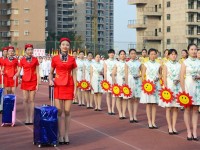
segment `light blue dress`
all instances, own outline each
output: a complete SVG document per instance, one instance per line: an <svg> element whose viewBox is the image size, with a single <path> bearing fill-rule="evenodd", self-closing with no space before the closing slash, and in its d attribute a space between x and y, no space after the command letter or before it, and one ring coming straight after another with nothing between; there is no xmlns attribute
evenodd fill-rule
<svg viewBox="0 0 200 150"><path fill-rule="evenodd" d="M153 81L156 85L156 89L154 94L150 95L146 94L142 89L140 103L147 104L147 103L152 104L158 104L159 102L159 91L161 88L160 83L159 81L155 82L154 81L155 79L159 77L159 69L161 65L158 62L154 61L149 61L145 63L144 64L145 68L146 66L146 80L148 80Z"/></svg>
<svg viewBox="0 0 200 150"><path fill-rule="evenodd" d="M180 81L180 73L181 65L179 62L175 62L169 61L165 63L165 65L167 69L167 88L171 90L174 94L173 93L174 98L172 102L170 103L163 102L162 100L159 101L159 105L162 107L180 107L180 106L177 102L176 97L175 99L176 95L180 92L180 82L178 84L176 85L174 84L175 80L179 80Z"/></svg>
<svg viewBox="0 0 200 150"><path fill-rule="evenodd" d="M141 96L141 78L133 78L140 75L140 70L141 62L137 61L139 60L133 60L131 59L126 63L128 67L128 84L131 89L132 93L132 95L130 97L140 98Z"/></svg>
<svg viewBox="0 0 200 150"><path fill-rule="evenodd" d="M200 105L200 80L194 80L195 75L196 76L200 76L200 60L192 58L191 59L190 57L186 59L183 63L185 64L186 68L185 86L185 90L191 97L192 95L192 97L193 102L194 100L193 105Z"/></svg>
<svg viewBox="0 0 200 150"><path fill-rule="evenodd" d="M93 62L91 66L93 70L93 72L91 82L92 88L93 88L92 92L95 93L103 93L103 91L101 85L102 84L100 84L103 79L103 75L100 74L103 73L103 64L99 62L94 62L94 64Z"/></svg>

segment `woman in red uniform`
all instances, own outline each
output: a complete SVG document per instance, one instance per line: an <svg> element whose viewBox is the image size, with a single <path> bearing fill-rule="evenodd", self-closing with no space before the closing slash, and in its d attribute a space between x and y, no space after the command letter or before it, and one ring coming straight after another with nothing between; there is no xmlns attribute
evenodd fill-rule
<svg viewBox="0 0 200 150"><path fill-rule="evenodd" d="M39 63L37 58L32 56L33 52L33 45L29 44L26 44L25 47L25 57L22 58L20 62L18 71L17 76L19 76L22 68L23 68L23 74L22 78L21 89L23 90L24 104L26 118L25 121L25 125L32 125L33 123L34 104L34 100L36 91L38 90L39 80Z"/></svg>
<svg viewBox="0 0 200 150"><path fill-rule="evenodd" d="M15 52L14 47L10 46L8 48L8 55L6 59L4 59L3 64L2 70L2 74L4 74L4 82L5 90L5 94L14 94L15 90L15 89L18 85L18 79L15 79L13 78L14 76L17 72L18 65L18 61L14 56Z"/></svg>
<svg viewBox="0 0 200 150"><path fill-rule="evenodd" d="M70 119L70 108L76 92L76 66L77 68L76 62L74 57L68 55L68 52L70 48L70 39L66 38L61 38L60 43L61 54L54 56L52 60L52 64L50 72L50 77L49 75L50 81L49 81L50 86L54 86L54 90L55 106L56 106L58 110L58 114L59 134L59 143L62 144L69 144L69 138L68 138ZM53 75L55 68L56 70L56 75L54 83L53 81ZM61 118L63 111L65 116L65 120L63 123ZM62 128L64 128L64 132L62 132Z"/></svg>
<svg viewBox="0 0 200 150"><path fill-rule="evenodd" d="M7 55L8 47L3 47L2 50L2 57L0 59L0 64L1 70L2 70L4 61L7 57ZM2 73L0 79L0 84L4 84L2 82ZM2 72L2 71L1 71L1 72Z"/></svg>

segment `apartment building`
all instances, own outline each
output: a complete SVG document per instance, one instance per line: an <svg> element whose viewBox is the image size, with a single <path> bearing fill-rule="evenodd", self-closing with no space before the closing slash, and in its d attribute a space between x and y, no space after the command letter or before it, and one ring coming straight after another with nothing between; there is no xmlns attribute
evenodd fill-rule
<svg viewBox="0 0 200 150"><path fill-rule="evenodd" d="M46 18L48 14L47 9L45 9L46 4L46 0L0 0L0 40L5 43L8 44L8 43L15 46L19 48L23 48L25 43L33 43L36 48L44 48L45 46L45 41L47 34L46 28L47 26L47 22Z"/></svg>
<svg viewBox="0 0 200 150"><path fill-rule="evenodd" d="M128 28L135 29L137 34L137 40L136 47L139 51L143 48L147 48L147 49L152 47L158 49L162 53L165 49L170 48L174 48L180 51L186 48L189 43L195 43L200 47L200 0L128 0L128 5L136 5L136 9L137 17L135 20L128 20Z"/></svg>
<svg viewBox="0 0 200 150"><path fill-rule="evenodd" d="M94 49L99 50L103 50L108 49L113 47L113 0L56 0L52 2L51 0L47 0L47 6L49 14L48 17L48 31L56 34L63 33L74 32L82 37L83 42L82 47L86 47L87 49L94 50Z"/></svg>

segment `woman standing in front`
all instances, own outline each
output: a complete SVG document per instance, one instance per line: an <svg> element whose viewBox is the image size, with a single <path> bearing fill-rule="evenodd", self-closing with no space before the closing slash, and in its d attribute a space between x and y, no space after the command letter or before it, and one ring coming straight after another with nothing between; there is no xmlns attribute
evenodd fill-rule
<svg viewBox="0 0 200 150"><path fill-rule="evenodd" d="M1 70L2 70L3 67L4 61L7 57L8 47L3 47L2 50L2 57L0 59L0 64ZM2 82L3 77L2 79L2 74L1 75L0 80L0 84L3 84L4 86L3 80ZM1 71L1 73L3 72ZM2 86L3 85L1 85L1 86Z"/></svg>
<svg viewBox="0 0 200 150"><path fill-rule="evenodd" d="M52 86L54 85L54 92L55 106L57 107L58 111L58 115L59 135L59 143L62 144L69 144L69 140L68 133L69 135L70 115L70 111L72 102L76 93L76 66L77 68L76 62L73 56L68 55L68 52L70 48L70 39L66 38L61 38L60 41L60 47L61 53L58 55L53 57L52 60L51 68L49 78L49 85ZM55 82L53 82L53 75L55 68L56 70ZM64 122L63 122L61 117L64 112L65 119ZM62 128L64 127L64 133L62 129Z"/></svg>
<svg viewBox="0 0 200 150"><path fill-rule="evenodd" d="M157 53L157 50L153 48L150 48L148 52L149 57L149 61L145 63L144 64L142 67L142 80L149 80L155 84L156 86L155 92L151 95L145 94L143 90L141 93L141 98L140 102L144 104L146 104L146 112L148 120L148 123L149 129L155 129L159 128L157 127L155 122L156 120L156 108L159 101L159 97L158 93L160 89L160 85L159 80L161 77L161 65L157 62L155 61Z"/></svg>
<svg viewBox="0 0 200 150"><path fill-rule="evenodd" d="M32 125L33 123L34 104L34 100L36 91L38 90L39 78L39 63L37 58L32 56L33 54L33 45L31 44L26 44L25 47L25 57L23 57L20 61L17 77L19 76L22 69L23 69L23 74L22 79L21 88L23 91L24 102L23 100L25 111L25 117L26 115L25 124L28 125Z"/></svg>
<svg viewBox="0 0 200 150"><path fill-rule="evenodd" d="M8 55L6 59L4 61L2 65L3 65L2 70L2 74L4 74L5 90L5 94L14 94L15 90L18 85L18 78L15 79L13 78L17 72L18 66L18 58L17 60L14 56L15 52L14 47L10 46L8 48Z"/></svg>
<svg viewBox="0 0 200 150"><path fill-rule="evenodd" d="M191 96L193 101L192 106L185 108L184 115L184 119L187 130L187 140L191 141L192 140L198 141L197 133L198 117L198 108L200 104L200 60L197 59L197 45L193 44L189 44L191 45L188 45L188 49L189 57L182 63L181 68L181 75L180 77L181 89L187 93ZM193 130L191 130L191 119L192 121L192 126ZM192 111L192 117L191 114L190 114Z"/></svg>
<svg viewBox="0 0 200 150"><path fill-rule="evenodd" d="M163 69L163 77L164 87L165 87L171 90L173 93L174 98L171 103L167 103L160 100L159 105L166 108L166 118L168 125L168 131L170 135L177 134L178 134L177 130L176 129L176 123L178 115L178 109L180 106L177 102L175 97L180 91L180 71L181 67L180 63L176 61L177 55L177 51L174 49L170 49L168 52L169 58L168 56L169 60L168 62L164 64ZM172 116L171 114L172 111Z"/></svg>
<svg viewBox="0 0 200 150"><path fill-rule="evenodd" d="M110 57L106 60L105 59L104 66L104 79L107 80L112 86L112 72L114 67L117 62L118 61L114 58L115 54L115 51L112 49L111 48L108 52L108 56ZM107 93L106 91L106 99L108 110L108 114L111 115L115 115L115 103L116 103L115 99L112 95L112 93L110 89Z"/></svg>
<svg viewBox="0 0 200 150"><path fill-rule="evenodd" d="M103 91L101 87L101 84L100 84L103 79L103 65L104 64L100 63L101 56L98 54L96 54L95 58L95 62L91 64L90 75L90 77L92 92L94 94L95 110L96 111L102 111L101 107L102 95Z"/></svg>
<svg viewBox="0 0 200 150"><path fill-rule="evenodd" d="M121 85L125 84L125 74L126 52L124 50L120 50L119 53L119 61L117 62L116 63L113 69L112 76L113 84L117 83L119 86L123 86ZM124 99L124 95L122 94L116 97L116 105L119 115L119 119L126 119L126 114L125 116L126 112L127 104L127 99Z"/></svg>
<svg viewBox="0 0 200 150"><path fill-rule="evenodd" d="M136 60L136 51L135 49L131 49L129 50L130 60L126 63L125 68L125 79L127 86L128 84L131 89L132 93L133 94L129 97L128 102L128 108L130 120L130 123L138 123L137 117L137 113L139 101L141 94L141 62L138 60Z"/></svg>
<svg viewBox="0 0 200 150"><path fill-rule="evenodd" d="M91 84L90 79L90 70L91 66L93 63L92 58L93 60L93 56L92 52L88 52L87 54L87 58L84 62L84 67L83 71L84 69L83 74L83 79L87 81ZM93 98L94 96L91 92L91 88L88 89L84 91L84 95L86 100L87 105L87 109L93 109Z"/></svg>
<svg viewBox="0 0 200 150"><path fill-rule="evenodd" d="M76 60L77 66L77 81L80 82L83 80L83 76L84 64L84 52L82 51L80 51L78 56L80 57ZM77 89L77 95L79 106L85 106L84 96L84 92L79 86Z"/></svg>

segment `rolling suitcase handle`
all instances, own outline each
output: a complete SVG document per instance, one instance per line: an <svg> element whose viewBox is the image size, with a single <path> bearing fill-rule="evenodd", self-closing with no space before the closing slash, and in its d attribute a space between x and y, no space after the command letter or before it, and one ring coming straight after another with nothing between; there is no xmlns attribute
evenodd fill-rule
<svg viewBox="0 0 200 150"><path fill-rule="evenodd" d="M4 87L4 83L3 79L4 81L3 73L1 77L2 77L2 84L1 85L3 89Z"/></svg>
<svg viewBox="0 0 200 150"><path fill-rule="evenodd" d="M51 100L51 106L52 106L56 105L54 103L54 86L50 86L51 90L50 88L51 92L51 96L50 94Z"/></svg>

